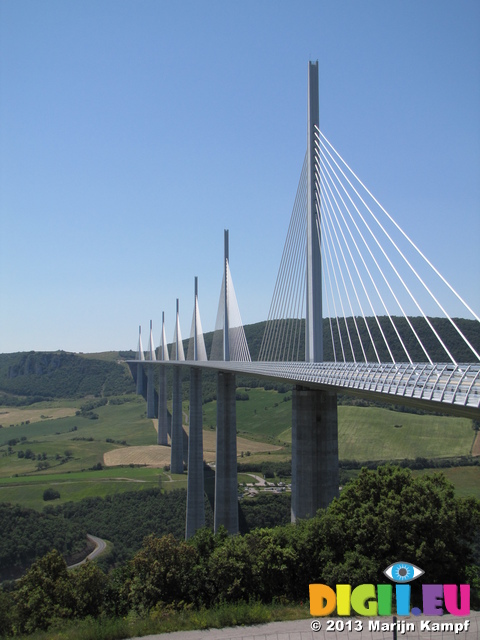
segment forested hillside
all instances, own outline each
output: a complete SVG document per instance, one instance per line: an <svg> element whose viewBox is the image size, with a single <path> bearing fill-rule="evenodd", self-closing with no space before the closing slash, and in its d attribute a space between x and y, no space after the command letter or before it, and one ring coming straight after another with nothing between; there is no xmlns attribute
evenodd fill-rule
<svg viewBox="0 0 480 640"><path fill-rule="evenodd" d="M85 549L87 532L108 540L113 544L112 552L100 561L104 567L128 560L141 548L144 538L153 532L158 536L170 534L181 541L185 536L186 491L182 489L163 493L160 488L119 494L101 498L89 498L56 506L47 506L42 513L15 505L0 503L0 520L2 524L2 535L0 539L0 581L12 577L16 577L35 560L55 547L64 557ZM259 527L271 527L288 523L290 519L290 494L261 494L257 499L239 502L240 533L245 533ZM206 527L213 528L213 512L209 501L205 498Z"/></svg>
<svg viewBox="0 0 480 640"><path fill-rule="evenodd" d="M60 352L36 352L5 354L0 354L0 393L0 404L12 405L19 404L27 404L48 398L80 398L88 395L101 396L111 396L136 391L128 369L122 364L59 351Z"/></svg>
<svg viewBox="0 0 480 640"><path fill-rule="evenodd" d="M70 520L61 514L43 513L16 505L0 503L0 519L1 525L0 548L0 581L13 577L17 577L36 559L46 554L53 548L57 549L61 554L66 556L80 551L86 547L86 530L81 522Z"/></svg>
<svg viewBox="0 0 480 640"><path fill-rule="evenodd" d="M56 507L47 507L46 512L61 518L113 543L114 547L108 563L123 561L129 558L140 549L145 537L153 532L159 536L169 534L180 540L185 538L186 491L182 489L163 493L160 489L148 489L140 492L124 493L103 498L92 498ZM243 534L257 527L271 527L290 522L290 494L261 494L258 498L239 502L240 529ZM206 526L213 528L213 512L209 501L205 498Z"/></svg>

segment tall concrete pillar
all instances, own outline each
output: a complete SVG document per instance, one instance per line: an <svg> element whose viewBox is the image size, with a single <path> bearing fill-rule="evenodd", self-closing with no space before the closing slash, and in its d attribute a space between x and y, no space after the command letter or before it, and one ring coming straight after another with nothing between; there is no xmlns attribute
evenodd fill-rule
<svg viewBox="0 0 480 640"><path fill-rule="evenodd" d="M136 390L136 394L139 395L143 395L143 367L140 361L137 365L137 371Z"/></svg>
<svg viewBox="0 0 480 640"><path fill-rule="evenodd" d="M182 396L181 373L180 366L173 366L172 408L171 443L171 473L183 473L183 438L182 415ZM174 346L175 352L175 360L184 360L183 343L182 345L179 317L179 301L177 298L176 305L176 317L175 340Z"/></svg>
<svg viewBox="0 0 480 640"><path fill-rule="evenodd" d="M190 403L189 426L188 459L187 501L186 516L186 539L192 537L198 529L205 525L204 490L203 451L203 428L202 405L202 370L193 366L190 370Z"/></svg>
<svg viewBox="0 0 480 640"><path fill-rule="evenodd" d="M190 404L188 450L188 470L187 493L186 524L186 539L192 537L198 529L205 525L203 453L202 380L202 369L194 367L190 367ZM193 329L193 361L206 360L206 353L203 333L201 326L198 302L198 278L194 278L194 308L192 325Z"/></svg>
<svg viewBox="0 0 480 640"><path fill-rule="evenodd" d="M155 398L154 375L154 368L150 363L147 367L147 418L155 418ZM152 321L150 319L150 332L148 352L148 360L151 362L156 360L155 349L153 338Z"/></svg>
<svg viewBox="0 0 480 640"><path fill-rule="evenodd" d="M291 520L315 516L318 509L327 507L332 500L339 495L338 448L337 395L333 392L308 389L297 385L292 395L292 497Z"/></svg>
<svg viewBox="0 0 480 640"><path fill-rule="evenodd" d="M152 365L148 363L147 368L147 418L155 418L155 396L154 373L154 369Z"/></svg>
<svg viewBox="0 0 480 640"><path fill-rule="evenodd" d="M160 365L159 369L158 414L158 419L157 442L160 445L168 445L168 418L167 399L166 376L166 368ZM159 355L159 359L163 361L168 361L169 359L166 339L165 324L165 315L162 311L162 334Z"/></svg>
<svg viewBox="0 0 480 640"><path fill-rule="evenodd" d="M307 144L307 250L306 273L306 315L305 362L323 362L322 280L321 249L321 224L320 193L318 181L316 175L319 170L319 149L317 140L319 120L318 62L309 62L308 87L308 121Z"/></svg>
<svg viewBox="0 0 480 640"><path fill-rule="evenodd" d="M182 414L182 395L181 372L180 366L173 366L173 373L172 402L171 444L171 472L178 474L183 473L183 437Z"/></svg>
<svg viewBox="0 0 480 640"><path fill-rule="evenodd" d="M163 366L158 367L159 375L158 410L158 421L157 444L162 445L168 445L168 418L167 399L166 376L166 368Z"/></svg>
<svg viewBox="0 0 480 640"><path fill-rule="evenodd" d="M214 529L216 533L222 524L231 535L239 532L238 517L237 457L236 430L236 385L235 374L222 372L217 373L217 429L216 452L215 498L214 521Z"/></svg>
<svg viewBox="0 0 480 640"><path fill-rule="evenodd" d="M145 360L144 355L141 337L141 326L139 326L139 337L137 351L136 359L139 361L137 365L137 369L136 390L137 395L143 395L143 368L141 362Z"/></svg>

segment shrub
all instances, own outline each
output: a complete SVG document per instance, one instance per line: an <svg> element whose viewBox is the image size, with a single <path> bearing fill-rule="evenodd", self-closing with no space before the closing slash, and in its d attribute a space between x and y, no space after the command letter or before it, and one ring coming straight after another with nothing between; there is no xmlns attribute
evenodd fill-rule
<svg viewBox="0 0 480 640"><path fill-rule="evenodd" d="M44 501L48 501L58 499L60 498L60 493L56 490L49 488L44 491L43 495L43 499Z"/></svg>

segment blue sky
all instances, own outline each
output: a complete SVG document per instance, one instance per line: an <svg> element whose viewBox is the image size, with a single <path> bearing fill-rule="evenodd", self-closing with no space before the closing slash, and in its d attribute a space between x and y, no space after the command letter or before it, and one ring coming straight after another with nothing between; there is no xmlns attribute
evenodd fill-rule
<svg viewBox="0 0 480 640"><path fill-rule="evenodd" d="M258 322L267 316L306 146L307 60L319 60L321 129L390 213L476 311L480 309L480 3L476 0L245 0L239 1L93 0L0 0L0 352L59 349L87 352L135 348L139 323L147 335L149 319L153 319L155 340L159 342L161 314L165 310L168 338L173 337L175 301L179 297L183 337L189 334L193 305L193 276L199 276L199 298L203 329L214 329L222 273L223 229L230 229L230 263L243 323Z"/></svg>

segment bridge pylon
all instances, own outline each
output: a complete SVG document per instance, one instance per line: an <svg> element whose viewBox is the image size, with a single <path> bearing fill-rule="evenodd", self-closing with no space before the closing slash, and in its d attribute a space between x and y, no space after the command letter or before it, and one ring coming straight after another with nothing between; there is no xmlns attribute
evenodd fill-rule
<svg viewBox="0 0 480 640"><path fill-rule="evenodd" d="M136 359L138 361L137 366L136 391L137 395L143 395L143 368L141 363L145 360L142 343L141 334L141 326L139 326L139 335Z"/></svg>
<svg viewBox="0 0 480 640"><path fill-rule="evenodd" d="M158 369L159 386L158 397L158 419L157 440L157 444L165 446L168 445L168 419L167 398L166 367L161 365ZM165 315L162 311L162 334L158 360L165 361L169 360L166 337L165 326Z"/></svg>
<svg viewBox="0 0 480 640"><path fill-rule="evenodd" d="M319 508L324 508L339 494L337 397L336 393L297 385L292 394L292 497L291 518L292 522L299 518L313 517ZM314 131L319 127L319 91L318 62L309 62L308 76L307 153L307 214L306 293L305 362L323 362L323 314L322 310L321 217L320 187L318 181L319 150Z"/></svg>
<svg viewBox="0 0 480 640"><path fill-rule="evenodd" d="M150 363L147 367L147 418L155 418L155 396L154 373L154 368ZM155 350L153 338L152 320L150 320L150 329L148 353L148 359L151 363L156 360Z"/></svg>
<svg viewBox="0 0 480 640"><path fill-rule="evenodd" d="M183 438L182 405L182 395L181 368L178 366L173 366L172 404L171 450L171 473L183 474ZM175 339L173 347L175 351L175 360L184 360L183 344L181 338L179 315L179 301L177 298L176 303L176 318Z"/></svg>
<svg viewBox="0 0 480 640"><path fill-rule="evenodd" d="M203 429L202 400L202 369L195 367L190 367L190 398L189 421L188 456L187 502L186 513L186 539L192 537L198 529L205 525L204 479L203 458ZM199 342L203 342L203 334L200 327L198 304L198 278L195 276L194 295L193 339L193 360L206 359L204 344L203 349L199 347Z"/></svg>
<svg viewBox="0 0 480 640"><path fill-rule="evenodd" d="M215 495L214 522L214 531L217 532L220 526L224 526L231 535L239 532L238 515L237 458L236 425L236 377L234 373L218 371L217 376L217 421L216 444ZM230 361L229 332L229 298L228 291L229 247L228 230L224 231L224 298L223 357L224 361Z"/></svg>
<svg viewBox="0 0 480 640"><path fill-rule="evenodd" d="M321 234L321 216L319 187L316 177L319 165L319 149L316 139L316 130L319 126L319 97L318 74L318 62L309 62L308 80L307 151L307 228L306 303L305 362L323 362L323 329L322 296Z"/></svg>

